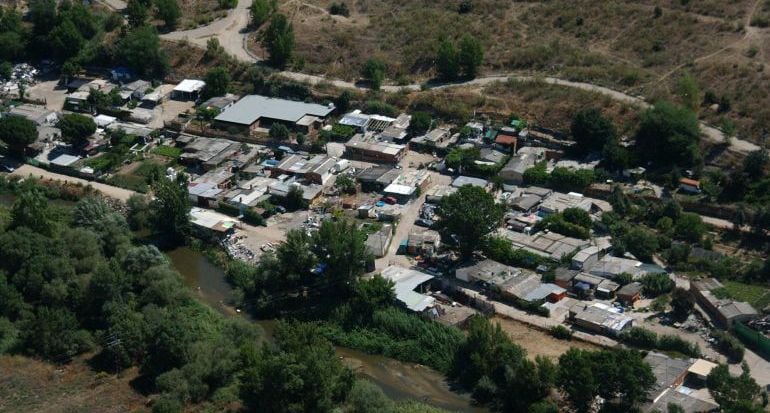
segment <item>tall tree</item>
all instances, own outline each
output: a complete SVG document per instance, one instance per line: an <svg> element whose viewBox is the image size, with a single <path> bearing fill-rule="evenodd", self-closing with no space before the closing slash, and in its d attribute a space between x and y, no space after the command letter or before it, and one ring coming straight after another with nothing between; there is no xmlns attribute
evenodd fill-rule
<svg viewBox="0 0 770 413"><path fill-rule="evenodd" d="M313 234L313 252L320 263L324 264L326 268L323 273L324 279L328 281L336 292L344 297L351 294L356 284L356 279L366 271L366 265L373 257L365 245L366 235L354 223L343 220L341 221L324 221L318 231Z"/></svg>
<svg viewBox="0 0 770 413"><path fill-rule="evenodd" d="M148 14L148 9L142 0L128 0L126 11L128 21L130 25L135 28L138 27L143 26L147 18Z"/></svg>
<svg viewBox="0 0 770 413"><path fill-rule="evenodd" d="M440 77L447 80L451 80L457 78L460 70L460 65L458 51L453 42L450 39L446 38L440 42L436 58L436 67Z"/></svg>
<svg viewBox="0 0 770 413"><path fill-rule="evenodd" d="M11 228L26 227L40 234L50 236L54 233L55 225L52 218L47 199L40 189L32 184L25 186L15 201L11 213Z"/></svg>
<svg viewBox="0 0 770 413"><path fill-rule="evenodd" d="M206 98L226 95L230 81L230 75L225 67L220 66L210 69L207 73L204 79L206 83L203 93Z"/></svg>
<svg viewBox="0 0 770 413"><path fill-rule="evenodd" d="M171 29L175 28L181 15L181 10L176 0L154 0L154 5L155 3L157 17L164 21L166 28Z"/></svg>
<svg viewBox="0 0 770 413"><path fill-rule="evenodd" d="M483 61L484 54L482 46L479 40L469 34L465 34L460 40L459 45L458 59L460 67L462 68L465 75L470 77L474 77L478 74L478 70Z"/></svg>
<svg viewBox="0 0 770 413"><path fill-rule="evenodd" d="M501 206L495 203L494 197L482 188L474 186L467 185L462 187L457 192L443 198L437 210L437 214L441 217L440 227L447 237L453 237L457 239L460 252L465 257L469 257L480 244L481 240L500 226L503 215L503 210Z"/></svg>
<svg viewBox="0 0 770 413"><path fill-rule="evenodd" d="M75 113L64 115L57 125L61 132L64 140L76 147L80 147L84 145L88 142L88 138L92 136L96 130L96 125L93 118Z"/></svg>
<svg viewBox="0 0 770 413"><path fill-rule="evenodd" d="M433 121L429 113L418 111L412 113L412 117L409 124L408 131L414 136L418 136L424 133L429 130Z"/></svg>
<svg viewBox="0 0 770 413"><path fill-rule="evenodd" d="M52 30L48 36L52 52L61 60L65 60L78 55L82 48L85 40L75 24L70 19L64 19Z"/></svg>
<svg viewBox="0 0 770 413"><path fill-rule="evenodd" d="M122 39L117 42L116 47L116 60L121 63L126 65L136 74L141 77L153 77L158 78L164 76L168 68L168 64L166 56L160 47L160 40L154 28L148 25L144 25L133 29Z"/></svg>
<svg viewBox="0 0 770 413"><path fill-rule="evenodd" d="M156 181L153 187L153 192L155 197L150 204L151 215L154 226L158 233L174 245L178 245L186 243L191 233L190 212L190 203L187 192L186 183L186 179L182 179L178 181L173 181L166 179L161 179Z"/></svg>
<svg viewBox="0 0 770 413"><path fill-rule="evenodd" d="M641 159L649 161L658 166L670 166L692 167L702 161L698 144L700 137L700 128L695 114L687 108L678 107L668 102L660 102L643 114L636 135L636 142L637 150Z"/></svg>
<svg viewBox="0 0 770 413"><path fill-rule="evenodd" d="M724 412L731 413L761 413L765 409L758 403L757 399L760 394L760 388L756 381L751 377L749 368L745 361L741 364L742 372L739 376L731 376L727 365L721 364L713 369L708 376L706 383L709 391Z"/></svg>
<svg viewBox="0 0 770 413"><path fill-rule="evenodd" d="M284 67L291 59L294 47L294 36L293 27L291 23L285 15L278 13L272 16L270 23L265 33L265 46L268 51L270 63L274 66L280 68Z"/></svg>
<svg viewBox="0 0 770 413"><path fill-rule="evenodd" d="M276 7L276 0L252 0L252 3L249 8L251 17L251 24L256 28L260 27L267 20L271 13L275 11Z"/></svg>
<svg viewBox="0 0 770 413"><path fill-rule="evenodd" d="M609 143L614 143L617 133L614 125L611 120L603 116L601 112L595 108L590 108L578 112L573 118L570 130L573 138L577 144L574 148L577 153L584 154L593 151L600 151Z"/></svg>
<svg viewBox="0 0 770 413"><path fill-rule="evenodd" d="M369 81L370 85L373 90L379 90L385 77L386 66L385 62L377 58L370 58L365 63L361 71L363 78Z"/></svg>
<svg viewBox="0 0 770 413"><path fill-rule="evenodd" d="M5 116L0 119L0 138L8 147L10 152L18 156L23 156L26 146L32 143L37 139L38 135L35 123L25 118L17 116Z"/></svg>

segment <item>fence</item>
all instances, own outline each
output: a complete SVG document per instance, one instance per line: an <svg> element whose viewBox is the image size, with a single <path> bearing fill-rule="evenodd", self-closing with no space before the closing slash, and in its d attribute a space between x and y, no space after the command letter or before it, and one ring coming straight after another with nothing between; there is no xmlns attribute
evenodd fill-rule
<svg viewBox="0 0 770 413"><path fill-rule="evenodd" d="M762 333L746 326L739 322L734 324L734 331L737 337L748 347L767 360L770 360L770 340Z"/></svg>

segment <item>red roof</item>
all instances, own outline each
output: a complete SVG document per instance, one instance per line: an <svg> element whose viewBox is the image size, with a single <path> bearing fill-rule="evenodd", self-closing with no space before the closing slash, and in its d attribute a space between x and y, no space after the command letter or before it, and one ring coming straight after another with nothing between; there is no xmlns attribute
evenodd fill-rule
<svg viewBox="0 0 770 413"><path fill-rule="evenodd" d="M514 136L502 134L498 134L495 140L496 144L507 145L512 145L516 144L517 140L518 139Z"/></svg>
<svg viewBox="0 0 770 413"><path fill-rule="evenodd" d="M692 186L698 188L699 188L700 184L701 183L697 180L695 180L687 178L681 178L679 181L680 185L681 184Z"/></svg>

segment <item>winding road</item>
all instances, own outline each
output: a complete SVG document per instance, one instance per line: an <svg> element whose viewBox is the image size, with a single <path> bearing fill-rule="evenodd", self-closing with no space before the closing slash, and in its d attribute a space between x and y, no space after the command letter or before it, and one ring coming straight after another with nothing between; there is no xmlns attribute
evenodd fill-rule
<svg viewBox="0 0 770 413"><path fill-rule="evenodd" d="M173 41L187 40L192 44L204 48L209 39L216 37L225 51L229 54L245 62L257 63L262 60L247 48L250 0L239 0L236 8L229 10L227 16L208 25L189 30L173 32L161 35L162 39ZM642 108L652 107L642 98L633 96L608 88L588 83L570 81L552 77L539 77L514 73L504 73L500 74L492 74L466 81L430 84L430 89L439 89L455 87L482 86L511 79L525 82L536 81L598 93L622 102L637 105ZM352 82L292 71L282 71L278 74L289 79L314 85L320 83L330 84L339 88L366 90L366 87ZM729 150L744 155L752 151L759 150L759 146L744 140L733 138L729 140ZM725 143L725 134L718 129L701 122L701 129L706 139L715 144ZM421 91L421 84L410 84L406 85L383 85L380 90L390 93L404 90Z"/></svg>

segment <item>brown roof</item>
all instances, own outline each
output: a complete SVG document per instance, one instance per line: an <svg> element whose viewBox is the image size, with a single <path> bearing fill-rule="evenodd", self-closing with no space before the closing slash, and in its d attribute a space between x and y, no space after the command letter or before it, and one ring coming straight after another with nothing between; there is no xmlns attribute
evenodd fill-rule
<svg viewBox="0 0 770 413"><path fill-rule="evenodd" d="M498 134L495 140L495 143L503 145L512 145L516 144L517 140L518 139L514 136L502 134Z"/></svg>
<svg viewBox="0 0 770 413"><path fill-rule="evenodd" d="M700 186L700 182L697 180L695 180L687 178L682 178L679 180L680 184L690 185L691 186L698 187Z"/></svg>

